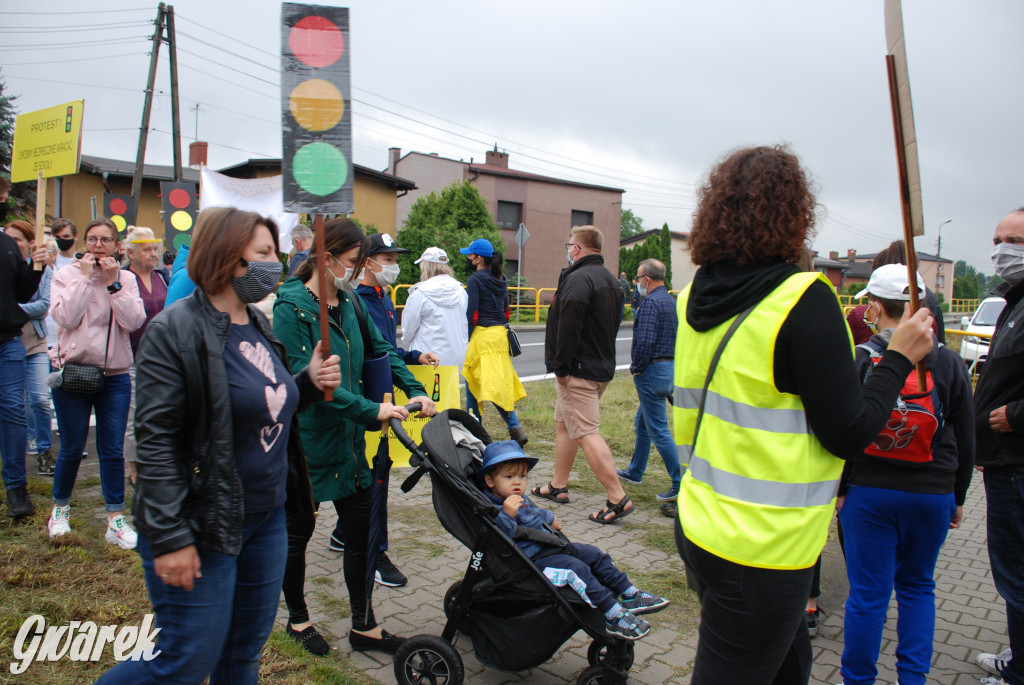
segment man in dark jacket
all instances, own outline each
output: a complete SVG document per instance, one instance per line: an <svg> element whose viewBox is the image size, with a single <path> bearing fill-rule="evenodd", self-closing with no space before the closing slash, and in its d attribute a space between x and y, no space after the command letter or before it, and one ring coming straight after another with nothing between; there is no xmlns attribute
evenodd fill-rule
<svg viewBox="0 0 1024 685"><path fill-rule="evenodd" d="M34 510L26 488L27 483L25 467L27 433L24 400L24 388L26 373L26 353L21 336L21 330L28 317L19 305L28 301L36 293L43 271L36 271L22 257L17 243L8 235L0 233L0 453L2 457L2 477L7 493L8 508L12 517L19 518L30 515ZM47 251L43 248L32 256L36 260L45 261Z"/></svg>
<svg viewBox="0 0 1024 685"><path fill-rule="evenodd" d="M1009 649L999 654L979 654L977 663L1010 685L1024 685L1024 577L1018 572L1024 561L1024 519L1019 515L1024 502L1024 206L1004 218L996 227L992 257L995 272L1006 281L995 293L1006 298L1006 305L998 319L985 364L975 392L975 424L978 467L983 467L987 504L988 546L993 577L996 588L1006 603Z"/></svg>
<svg viewBox="0 0 1024 685"><path fill-rule="evenodd" d="M605 268L602 254L603 234L593 226L574 227L566 247L569 267L562 271L555 296L549 309L545 343L545 362L547 371L556 375L556 463L554 475L550 483L533 489L533 495L557 502L568 502L568 480L578 449L582 448L589 465L606 490L608 501L602 510L589 517L597 523L610 523L632 512L633 505L620 484L610 449L600 434L599 399L613 377L615 368L615 340L619 327L623 293L615 277Z"/></svg>

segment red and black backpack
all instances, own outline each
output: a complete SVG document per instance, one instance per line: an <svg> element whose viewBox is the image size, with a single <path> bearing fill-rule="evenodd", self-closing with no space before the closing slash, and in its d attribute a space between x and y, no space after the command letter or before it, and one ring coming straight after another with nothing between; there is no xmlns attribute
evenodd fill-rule
<svg viewBox="0 0 1024 685"><path fill-rule="evenodd" d="M931 370L926 370L926 388L922 391L919 386L916 369L907 376L884 428L863 452L871 456L918 464L924 464L932 461L932 447L936 437L941 434L944 424L944 411L936 390ZM870 365L862 380L866 382L874 367L881 359L884 349L872 340L857 346L870 352Z"/></svg>

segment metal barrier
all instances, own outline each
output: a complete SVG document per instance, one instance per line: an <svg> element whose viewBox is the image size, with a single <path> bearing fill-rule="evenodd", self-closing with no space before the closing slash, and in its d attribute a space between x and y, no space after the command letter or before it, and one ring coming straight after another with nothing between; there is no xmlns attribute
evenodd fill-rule
<svg viewBox="0 0 1024 685"><path fill-rule="evenodd" d="M946 346L963 358L968 366L968 371L974 381L979 371L979 363L984 364L984 360L975 358L967 359L970 357L985 356L985 352L977 351L973 356L966 347L967 344L972 343L976 344L983 340L988 341L992 339L992 334L986 333L969 333L963 330L945 328Z"/></svg>
<svg viewBox="0 0 1024 685"><path fill-rule="evenodd" d="M972 299L952 299L950 302L949 313L957 313L972 314L980 305L982 300L977 298Z"/></svg>

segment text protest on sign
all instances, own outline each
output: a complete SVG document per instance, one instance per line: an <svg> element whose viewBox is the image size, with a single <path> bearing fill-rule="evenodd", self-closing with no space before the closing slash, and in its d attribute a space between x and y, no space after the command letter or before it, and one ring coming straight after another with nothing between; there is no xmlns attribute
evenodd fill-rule
<svg viewBox="0 0 1024 685"><path fill-rule="evenodd" d="M20 115L16 118L12 157L11 182L16 183L37 179L40 171L47 178L76 174L79 168L81 133L84 105L84 99Z"/></svg>
<svg viewBox="0 0 1024 685"><path fill-rule="evenodd" d="M459 387L459 368L454 366L440 366L436 368L429 365L408 365L408 369L419 382L425 387L427 396L435 402L438 414L447 409L460 408L461 403ZM395 436L393 431L389 429L389 455L397 468L409 466L410 453ZM403 428L418 445L421 441L422 428L430 419L417 419L413 414L403 424ZM366 453L367 461L371 464L378 447L378 433L368 432L366 435L367 449ZM395 387L393 404L405 406L409 401L402 389Z"/></svg>

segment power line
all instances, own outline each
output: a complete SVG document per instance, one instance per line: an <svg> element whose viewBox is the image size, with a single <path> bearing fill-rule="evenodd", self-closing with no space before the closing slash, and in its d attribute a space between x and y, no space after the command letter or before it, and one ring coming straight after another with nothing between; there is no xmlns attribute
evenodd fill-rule
<svg viewBox="0 0 1024 685"><path fill-rule="evenodd" d="M137 8L116 9L108 10L85 10L72 12L68 11L40 12L24 12L0 11L0 15L37 15L41 16L46 15L56 15L69 16L89 14L100 14L119 13L141 11L152 12L151 7L139 7Z"/></svg>
<svg viewBox="0 0 1024 685"><path fill-rule="evenodd" d="M222 47L181 31L177 31L177 36L182 36L235 57L280 74L280 69L263 64L243 55L233 52Z"/></svg>
<svg viewBox="0 0 1024 685"><path fill-rule="evenodd" d="M190 51L178 46L177 49L179 53L183 53L200 58L207 62L227 69L231 71L248 77L275 87L280 87L280 83L276 83L253 75L241 70L210 59L202 55Z"/></svg>
<svg viewBox="0 0 1024 685"><path fill-rule="evenodd" d="M257 46L240 40L234 37L211 28L206 25L189 19L177 12L174 18L182 20L211 32L215 34L233 41L251 49L260 52L276 59L280 58L279 54L273 53Z"/></svg>
<svg viewBox="0 0 1024 685"><path fill-rule="evenodd" d="M137 93L141 93L145 92L145 88L129 88L105 85L81 83L21 76L5 73L3 77L38 82L93 88L97 88ZM162 95L164 91L159 91Z"/></svg>
<svg viewBox="0 0 1024 685"><path fill-rule="evenodd" d="M0 33L17 33L23 31L32 31L48 33L83 32L131 27L142 27L153 24L152 20L138 20L127 22L74 25L40 26L6 26L0 29Z"/></svg>
<svg viewBox="0 0 1024 685"><path fill-rule="evenodd" d="M54 51L60 48L52 43L46 43L15 45L6 44L0 47L0 50L9 50L30 51L45 50ZM100 45L109 47L113 38L109 37L92 41L79 41L74 44L75 49L83 47L98 46ZM116 40L123 41L130 40L134 38L140 38L148 40L147 36L136 36L134 37L117 37Z"/></svg>
<svg viewBox="0 0 1024 685"><path fill-rule="evenodd" d="M65 64L100 60L143 55L144 57L147 53L132 52L125 53L84 58L80 57L70 58L65 60L39 61L15 63L7 63L2 66L28 66L52 64Z"/></svg>

